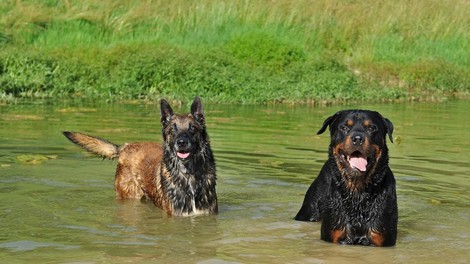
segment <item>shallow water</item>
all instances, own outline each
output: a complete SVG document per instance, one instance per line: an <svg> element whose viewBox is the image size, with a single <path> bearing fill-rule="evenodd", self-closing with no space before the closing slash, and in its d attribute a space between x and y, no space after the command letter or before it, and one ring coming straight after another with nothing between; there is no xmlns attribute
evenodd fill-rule
<svg viewBox="0 0 470 264"><path fill-rule="evenodd" d="M134 141L161 140L158 105L129 104L31 103L0 106L0 218L0 258L3 263L129 263L373 263L470 263L470 133L469 101L449 101L441 103L423 103L337 106L332 107L205 105L206 119L217 163L219 207L219 215L184 218L169 218L153 205L131 200L118 200L114 198L113 181L116 162L89 156L62 136L62 130L80 131L103 137L115 143ZM399 208L398 244L390 249L354 246L340 246L320 241L320 224L299 222L291 220L302 203L305 192L327 158L328 134L316 135L324 119L338 110L346 108L363 108L377 110L394 123L394 144L389 143L391 167L396 176Z"/></svg>

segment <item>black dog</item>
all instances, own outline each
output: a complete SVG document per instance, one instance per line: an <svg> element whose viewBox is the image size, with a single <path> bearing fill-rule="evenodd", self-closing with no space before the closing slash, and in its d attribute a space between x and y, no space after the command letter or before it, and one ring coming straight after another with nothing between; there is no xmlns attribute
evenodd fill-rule
<svg viewBox="0 0 470 264"><path fill-rule="evenodd" d="M330 242L341 244L368 245L377 246L392 246L396 244L398 215L396 195L395 180L392 172L388 164L388 149L386 145L386 134L392 142L393 125L387 118L383 118L378 112L363 110L344 110L336 113L325 120L322 127L317 134L322 134L329 125L331 137L331 143L329 147L329 157L319 174L306 193L302 207L295 217L296 220L305 221L322 221L321 230L321 239Z"/></svg>
<svg viewBox="0 0 470 264"><path fill-rule="evenodd" d="M208 214L217 214L218 208L216 190L216 171L215 162L206 129L202 103L199 97L195 97L191 107L191 112L187 114L174 114L168 102L162 99L160 103L161 107L161 117L163 140L163 145L152 142L127 143L120 146L100 138L76 132L64 132L65 136L74 143L94 154L110 159L119 158L115 178L115 189L117 198L145 198L152 201L155 205L163 209L168 215L185 216Z"/></svg>

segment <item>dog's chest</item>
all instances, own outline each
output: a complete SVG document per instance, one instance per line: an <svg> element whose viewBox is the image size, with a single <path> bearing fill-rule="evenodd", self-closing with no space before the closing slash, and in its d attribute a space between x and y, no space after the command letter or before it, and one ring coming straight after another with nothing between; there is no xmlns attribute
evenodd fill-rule
<svg viewBox="0 0 470 264"><path fill-rule="evenodd" d="M363 193L361 194L353 194L344 196L344 195L337 194L339 199L333 199L331 203L330 212L334 212L333 215L336 215L337 218L342 219L341 222L348 223L353 226L361 226L372 220L376 218L377 208L378 206L376 197L372 195Z"/></svg>
<svg viewBox="0 0 470 264"><path fill-rule="evenodd" d="M178 212L178 214L183 216L187 215L191 215L208 214L208 206L203 203L208 200L203 192L204 188L202 180L197 180L194 175L182 174L175 177L173 182L169 186L168 191L170 203L172 204L173 210L174 212Z"/></svg>

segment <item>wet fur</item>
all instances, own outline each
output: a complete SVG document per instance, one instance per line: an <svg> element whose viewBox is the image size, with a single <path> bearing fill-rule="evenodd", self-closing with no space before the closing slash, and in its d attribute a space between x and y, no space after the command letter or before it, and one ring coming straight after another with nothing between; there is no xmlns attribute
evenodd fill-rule
<svg viewBox="0 0 470 264"><path fill-rule="evenodd" d="M398 215L396 196L395 181L393 174L388 164L388 149L386 145L386 135L392 140L393 125L388 119L384 118L377 112L364 110L344 110L336 113L325 120L322 127L317 134L322 134L329 125L331 138L331 143L329 147L329 157L320 172L307 191L301 208L294 219L301 221L322 221L321 230L321 238L326 241L341 244L350 244L380 246L392 246L396 244ZM351 167L347 162L353 153L360 153L367 157L368 162L366 171L362 172Z"/></svg>
<svg viewBox="0 0 470 264"><path fill-rule="evenodd" d="M127 198L148 199L161 208L169 215L182 216L205 214L217 214L218 208L216 190L216 176L215 161L212 153L206 128L202 104L197 96L193 102L190 113L183 115L174 114L168 102L162 99L160 103L163 141L163 145L151 142L127 143L119 146L104 139L76 132L62 132L68 139L90 152L101 157L110 159L119 158L115 177L115 189L117 198Z"/></svg>

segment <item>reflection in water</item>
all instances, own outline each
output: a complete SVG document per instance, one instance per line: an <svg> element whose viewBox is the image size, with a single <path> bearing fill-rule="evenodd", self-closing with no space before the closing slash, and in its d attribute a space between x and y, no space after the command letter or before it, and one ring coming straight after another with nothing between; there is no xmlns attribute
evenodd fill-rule
<svg viewBox="0 0 470 264"><path fill-rule="evenodd" d="M281 106L206 106L208 128L216 158L218 175L219 215L183 218L171 218L152 205L135 200L118 200L114 198L113 181L116 162L92 158L70 143L61 134L62 130L81 131L107 138L114 142L161 140L157 105L73 105L22 104L1 106L0 122L2 143L0 150L0 183L2 224L0 228L0 258L6 262L40 261L100 263L104 262L223 263L333 263L370 262L415 263L469 262L468 247L470 240L469 213L470 195L469 148L468 132L470 127L466 100L441 103L337 106L333 107ZM395 144L389 144L391 166L396 177L399 208L399 235L396 247L387 249L337 246L320 241L320 224L292 221L293 216L299 208L306 190L327 158L328 134L316 135L325 117L343 108L363 108L377 110L394 123ZM22 162L26 158L41 162Z"/></svg>

